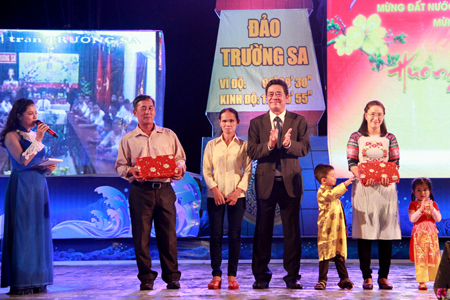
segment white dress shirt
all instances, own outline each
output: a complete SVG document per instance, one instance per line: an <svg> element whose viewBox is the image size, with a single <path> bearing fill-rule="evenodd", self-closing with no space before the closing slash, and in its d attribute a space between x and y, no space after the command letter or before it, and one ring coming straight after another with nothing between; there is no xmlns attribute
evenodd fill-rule
<svg viewBox="0 0 450 300"><path fill-rule="evenodd" d="M92 112L89 117L90 122L98 126L104 126L104 122L103 118L105 114L101 109L98 114L96 114Z"/></svg>
<svg viewBox="0 0 450 300"><path fill-rule="evenodd" d="M275 129L275 127L276 123L274 119L278 116L275 114L271 111L269 111L269 114L271 122L271 128L274 129ZM282 128L284 123L286 112L286 110L284 110L278 117L281 119L281 126Z"/></svg>
<svg viewBox="0 0 450 300"><path fill-rule="evenodd" d="M241 188L243 191L239 197L244 197L250 181L252 168L252 161L247 155L247 142L234 136L228 147L222 137L222 136L208 142L206 146L203 158L203 175L208 188L207 197L214 197L213 192L210 190L216 186L222 194L226 197L236 190L236 188Z"/></svg>
<svg viewBox="0 0 450 300"><path fill-rule="evenodd" d="M185 160L186 162L186 155L176 135L172 130L155 125L150 136L143 132L138 125L133 131L126 134L122 139L119 145L119 149L117 158L115 168L119 175L121 177L127 180L131 183L134 179L134 177L128 174L129 169L136 166L136 161L138 157L145 157L155 155L174 155L177 166L182 166L182 176L184 176L186 169ZM163 179L156 179L150 181L161 182L171 182L171 178L167 178Z"/></svg>
<svg viewBox="0 0 450 300"><path fill-rule="evenodd" d="M49 111L51 108L51 102L47 99L39 99L36 105L38 111Z"/></svg>
<svg viewBox="0 0 450 300"><path fill-rule="evenodd" d="M275 119L277 116L277 115L273 113L273 112L269 110L269 114L271 122L271 129L275 129L276 125ZM283 127L286 113L286 110L285 110L279 115L278 116L281 120L281 125L280 123L281 128ZM283 148L289 149L290 145L291 147L291 141L288 146ZM270 148L268 145L268 148L271 152L273 149L274 148ZM281 136L282 141L284 140L284 136Z"/></svg>

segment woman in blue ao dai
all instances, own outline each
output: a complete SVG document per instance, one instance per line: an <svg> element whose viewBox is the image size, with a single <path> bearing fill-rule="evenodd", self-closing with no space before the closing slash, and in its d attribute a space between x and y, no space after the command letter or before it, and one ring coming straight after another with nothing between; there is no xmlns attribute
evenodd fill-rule
<svg viewBox="0 0 450 300"><path fill-rule="evenodd" d="M37 114L36 108L32 100L26 99L20 99L14 103L8 117L6 125L0 135L0 142L2 146L6 147L12 166L11 174L6 188L4 222L4 234L2 244L1 288L10 286L10 295L16 295L46 292L46 286L53 283L53 255L48 191L46 179L46 174L50 174L56 167L56 165L50 165L43 167L35 167L44 159L45 151L44 146L41 142L48 126L42 123L37 126L36 133L30 130L36 126Z"/></svg>

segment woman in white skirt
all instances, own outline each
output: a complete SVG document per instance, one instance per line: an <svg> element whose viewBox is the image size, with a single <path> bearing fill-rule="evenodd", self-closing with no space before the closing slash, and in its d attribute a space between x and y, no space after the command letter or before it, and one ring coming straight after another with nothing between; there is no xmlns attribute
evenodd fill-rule
<svg viewBox="0 0 450 300"><path fill-rule="evenodd" d="M355 180L352 190L352 206L353 210L352 231L352 237L358 240L358 252L362 274L364 279L363 288L373 290L372 271L370 267L372 241L377 239L378 243L379 262L378 283L380 289L393 289L392 285L387 280L391 263L392 245L392 240L401 240L401 234L398 210L398 201L395 182L391 184L385 177L381 183L374 183L373 178L363 185L359 179ZM384 122L385 108L381 102L375 100L368 102L365 108L363 121L358 131L352 134L347 145L347 155L349 170L358 178L358 163L369 162L395 162L399 167L399 148L396 138L392 133L388 133Z"/></svg>

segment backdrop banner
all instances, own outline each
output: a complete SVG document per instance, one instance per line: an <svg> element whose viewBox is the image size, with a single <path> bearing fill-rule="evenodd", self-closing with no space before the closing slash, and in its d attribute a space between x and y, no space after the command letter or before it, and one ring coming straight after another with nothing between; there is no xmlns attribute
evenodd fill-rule
<svg viewBox="0 0 450 300"><path fill-rule="evenodd" d="M324 102L308 17L307 9L281 9L279 10L243 10L221 11L219 31L206 113L214 128L214 133L220 131L217 121L217 113L226 107L232 107L241 113L241 122L238 135L247 135L247 130L250 119L268 110L264 89L268 81L274 78L280 78L286 81L290 90L290 96L287 110L299 112L306 117L313 133L317 132L317 124L324 110Z"/></svg>

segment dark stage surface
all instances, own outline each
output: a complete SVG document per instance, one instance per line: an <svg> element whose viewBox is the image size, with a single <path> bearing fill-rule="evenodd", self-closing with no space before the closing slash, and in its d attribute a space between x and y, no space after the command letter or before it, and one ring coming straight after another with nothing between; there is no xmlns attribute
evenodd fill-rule
<svg viewBox="0 0 450 300"><path fill-rule="evenodd" d="M54 285L48 287L48 294L38 294L26 297L12 297L18 299L146 299L261 299L381 299L385 300L396 299L436 299L432 289L432 284L428 283L429 291L418 291L416 282L414 266L411 262L403 260L394 260L391 269L389 280L395 286L392 291L379 290L377 285L372 291L362 290L362 278L358 263L355 259L347 262L350 278L356 284L352 290L342 290L337 287L338 278L336 270L330 265L328 284L326 291L317 291L312 288L316 282L318 274L318 260L309 260L302 264L301 271L304 290L287 290L282 278L285 274L282 264L276 263L269 265L274 275L268 290L253 290L252 285L254 280L251 274L251 264L247 261L240 263L237 278L241 285L240 290L229 291L226 284L221 290L208 290L206 287L209 282L211 269L208 261L184 262L180 264L180 270L182 274L180 290L167 290L163 281L158 276L153 291L139 291L139 280L136 278L137 268L134 261L88 264L84 262L80 262L73 264L57 264L54 269ZM0 299L10 298L6 293L10 290L3 287L0 291ZM378 267L376 263L373 267L375 281ZM160 273L160 267L158 262L154 268ZM226 265L221 269L226 270Z"/></svg>

